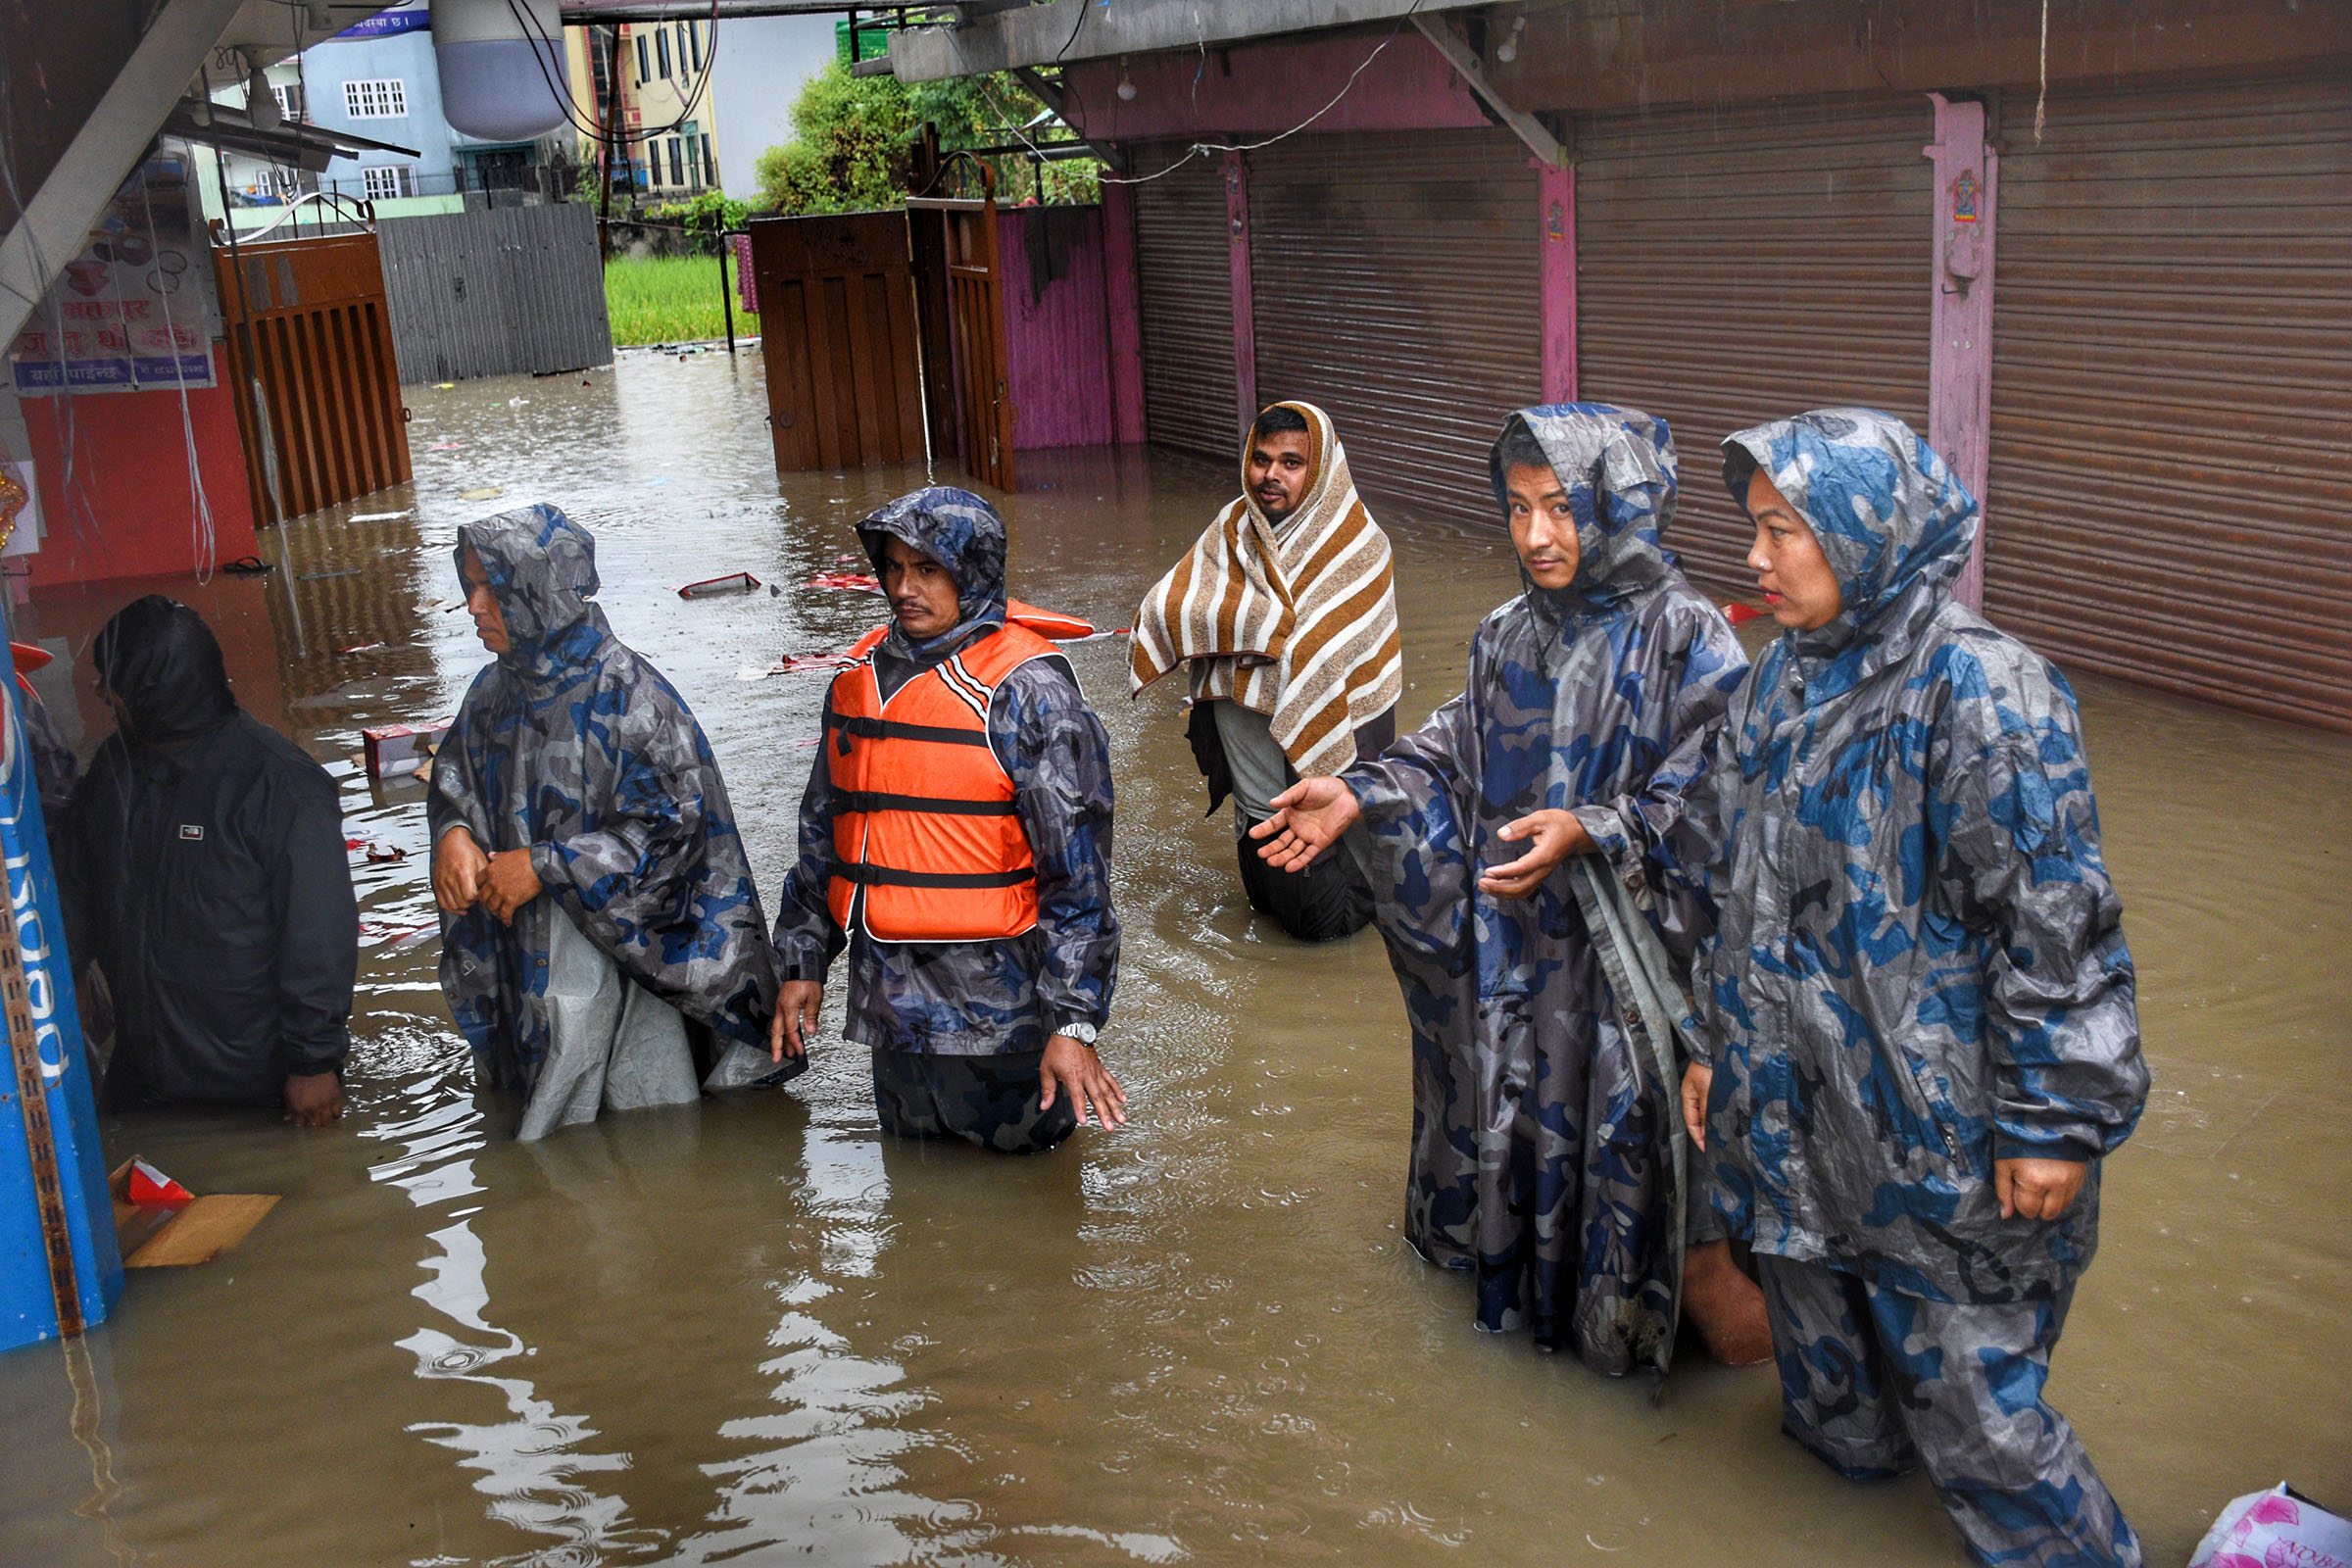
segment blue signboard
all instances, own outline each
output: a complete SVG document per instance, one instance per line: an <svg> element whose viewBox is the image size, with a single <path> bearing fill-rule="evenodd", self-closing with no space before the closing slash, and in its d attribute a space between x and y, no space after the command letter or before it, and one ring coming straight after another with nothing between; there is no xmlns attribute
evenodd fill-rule
<svg viewBox="0 0 2352 1568"><path fill-rule="evenodd" d="M429 28L430 17L425 0L402 0L402 2L361 22L337 34L338 39L368 39L388 37Z"/></svg>
<svg viewBox="0 0 2352 1568"><path fill-rule="evenodd" d="M31 1060L12 1059L0 1077L0 1349L58 1336L60 1326L53 1273L72 1269L71 1292L84 1325L103 1322L120 1294L123 1278L95 1115L94 1098L33 768L18 709L23 697L5 671L0 671L0 855L25 978ZM52 1202L62 1208L67 1245L52 1249L42 1210ZM28 1116L23 1087L29 1078L41 1086L37 1104Z"/></svg>

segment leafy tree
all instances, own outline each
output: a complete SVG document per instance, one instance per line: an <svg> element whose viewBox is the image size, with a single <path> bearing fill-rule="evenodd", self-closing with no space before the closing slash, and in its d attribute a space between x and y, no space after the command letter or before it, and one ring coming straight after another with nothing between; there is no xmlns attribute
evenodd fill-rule
<svg viewBox="0 0 2352 1568"><path fill-rule="evenodd" d="M690 200L666 204L653 209L648 216L656 221L681 224L688 231L686 241L690 248L701 254L712 254L715 246L710 235L714 226L726 229L740 229L754 212L752 204L725 196L721 191L714 189L700 193Z"/></svg>
<svg viewBox="0 0 2352 1568"><path fill-rule="evenodd" d="M820 214L895 207L903 200L915 144L926 122L938 126L942 150L950 152L1010 141L1006 125L1025 125L1043 106L1008 74L908 84L887 75L858 77L838 60L808 83L791 111L795 139L762 152L756 164L761 206L789 215ZM1041 179L1031 160L1017 157L997 159L999 200L1092 201L1098 166L1088 159L1046 164Z"/></svg>

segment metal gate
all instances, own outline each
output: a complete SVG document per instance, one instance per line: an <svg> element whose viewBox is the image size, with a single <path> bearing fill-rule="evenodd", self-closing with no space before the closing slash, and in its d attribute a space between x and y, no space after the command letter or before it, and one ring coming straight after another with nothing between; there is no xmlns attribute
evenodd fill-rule
<svg viewBox="0 0 2352 1568"><path fill-rule="evenodd" d="M1149 441L1200 454L1227 464L1238 463L1241 433L1235 424L1237 394L1233 333L1232 278L1226 199L1220 164L1197 157L1174 172L1134 186L1138 287L1144 343L1143 375ZM1153 174L1185 155L1182 145L1142 149L1134 162L1139 173Z"/></svg>
<svg viewBox="0 0 2352 1568"><path fill-rule="evenodd" d="M2342 622L2352 596L2352 81L2335 70L2283 77L2051 94L2041 142L2010 125L2000 169L1985 608L1989 617L2056 660L2303 723L2352 730L2352 641Z"/></svg>
<svg viewBox="0 0 2352 1568"><path fill-rule="evenodd" d="M1303 399L1324 409L1335 421L1358 488L1369 498L1399 503L1414 514L1492 523L1496 515L1488 476L1488 455L1504 415L1539 400L1541 389L1539 185L1525 146L1503 129L1299 136L1249 155L1251 277L1258 402Z"/></svg>
<svg viewBox="0 0 2352 1568"><path fill-rule="evenodd" d="M1753 590L1743 563L1752 530L1720 484L1717 446L1734 430L1813 406L1874 405L1928 432L1933 172L1920 151L1935 135L1926 95L1881 97L1614 115L1577 122L1577 197L1579 392L1585 399L1635 407L1669 420L1682 466L1679 516L1668 538L1691 576L1719 589Z"/></svg>
<svg viewBox="0 0 2352 1568"><path fill-rule="evenodd" d="M1015 412L1010 399L998 214L994 199L909 198L907 204L909 228L939 225L940 239L936 247L926 247L944 273L959 447L965 468L977 480L1008 492L1014 490L1013 430Z"/></svg>
<svg viewBox="0 0 2352 1568"><path fill-rule="evenodd" d="M543 374L612 364L612 343L593 209L583 203L560 203L403 218L383 223L377 231L400 380L405 383L445 381L521 372Z"/></svg>
<svg viewBox="0 0 2352 1568"><path fill-rule="evenodd" d="M376 235L362 233L256 244L213 250L230 371L259 526L270 523L269 499L274 496L278 517L292 517L405 481L412 473Z"/></svg>
<svg viewBox="0 0 2352 1568"><path fill-rule="evenodd" d="M748 224L761 316L761 345L776 464L784 471L921 461L925 451L915 308L906 213L891 212L757 220Z"/></svg>

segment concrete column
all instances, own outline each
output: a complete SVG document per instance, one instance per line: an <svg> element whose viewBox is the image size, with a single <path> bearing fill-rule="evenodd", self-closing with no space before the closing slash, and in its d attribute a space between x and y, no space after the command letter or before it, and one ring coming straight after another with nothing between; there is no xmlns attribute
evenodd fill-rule
<svg viewBox="0 0 2352 1568"><path fill-rule="evenodd" d="M1140 309L1133 186L1105 181L1102 187L1104 279L1110 375L1113 404L1113 440L1120 445L1141 444L1147 439L1143 383Z"/></svg>
<svg viewBox="0 0 2352 1568"><path fill-rule="evenodd" d="M1239 420L1235 432L1237 444L1254 419L1259 408L1257 397L1248 200L1247 167L1241 152L1228 152L1225 156L1225 182L1229 234L1234 348Z"/></svg>
<svg viewBox="0 0 2352 1568"><path fill-rule="evenodd" d="M1540 236L1540 326L1542 342L1542 397L1544 402L1574 402L1578 396L1577 317L1578 294L1574 169L1534 161L1539 173Z"/></svg>
<svg viewBox="0 0 2352 1568"><path fill-rule="evenodd" d="M1955 103L1932 92L1936 140L1922 151L1934 163L1936 181L1929 441L1981 505L1984 502L1989 454L1997 162L1997 152L1985 142L1984 105L1976 102ZM1982 609L1984 542L1991 520L1987 513L1973 557L1954 593L1971 608Z"/></svg>

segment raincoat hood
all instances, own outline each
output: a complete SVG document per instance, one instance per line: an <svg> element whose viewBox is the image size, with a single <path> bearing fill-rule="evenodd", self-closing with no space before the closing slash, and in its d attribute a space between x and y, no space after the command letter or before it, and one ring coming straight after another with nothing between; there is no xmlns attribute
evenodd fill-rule
<svg viewBox="0 0 2352 1568"><path fill-rule="evenodd" d="M1581 402L1523 409L1506 419L1502 439L1522 426L1534 437L1568 492L1578 528L1579 562L1575 578L1563 589L1546 591L1521 571L1529 599L1553 613L1571 613L1609 607L1665 581L1672 562L1659 537L1672 521L1677 498L1677 459L1666 421L1637 411ZM1500 437L1491 453L1491 475L1496 500L1508 519L1508 500Z"/></svg>
<svg viewBox="0 0 2352 1568"><path fill-rule="evenodd" d="M1892 608L1913 601L1931 605L1945 597L1969 561L1980 526L1979 506L1936 453L1900 420L1875 410L1846 408L1815 411L1741 431L1724 441L1724 476L1736 504L1744 508L1749 477L1760 469L1810 524L1838 580L1843 602L1838 617L1797 638L1803 652L1833 653L1865 633L1892 628Z"/></svg>
<svg viewBox="0 0 2352 1568"><path fill-rule="evenodd" d="M503 613L512 648L499 659L512 667L544 675L579 659L610 635L602 611L590 601L600 588L593 535L553 507L543 503L488 516L460 526L453 556L464 580L464 556L469 547L476 553Z"/></svg>
<svg viewBox="0 0 2352 1568"><path fill-rule="evenodd" d="M192 608L165 596L151 594L124 607L109 620L94 642L93 660L101 684L123 704L129 738L141 743L169 742L204 734L235 714L238 707L228 685L220 647L206 622Z"/></svg>
<svg viewBox="0 0 2352 1568"><path fill-rule="evenodd" d="M972 493L953 487L932 487L897 498L857 524L860 543L879 575L883 568L885 541L893 536L939 562L958 588L959 629L980 621L1002 622L1005 613L1004 566L1007 534L1003 519L988 503Z"/></svg>

